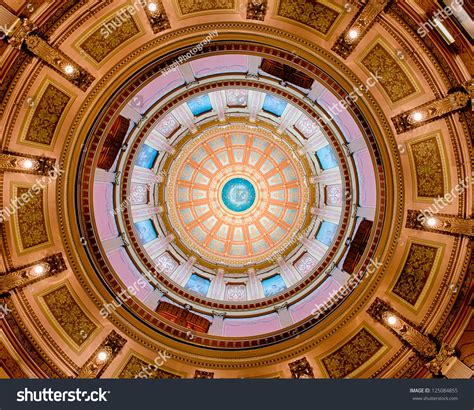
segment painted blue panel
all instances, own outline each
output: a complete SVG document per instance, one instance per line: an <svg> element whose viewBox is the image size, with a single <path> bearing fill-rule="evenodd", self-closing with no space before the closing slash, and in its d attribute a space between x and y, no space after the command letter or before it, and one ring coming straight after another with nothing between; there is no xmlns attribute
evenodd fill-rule
<svg viewBox="0 0 474 410"><path fill-rule="evenodd" d="M194 116L198 116L206 112L208 112L212 110L212 105L209 96L206 94L194 98L187 102L189 108L193 114Z"/></svg>
<svg viewBox="0 0 474 410"><path fill-rule="evenodd" d="M210 285L211 281L207 279L193 273L185 286L185 288L189 290L205 296L207 295Z"/></svg>
<svg viewBox="0 0 474 410"><path fill-rule="evenodd" d="M233 178L225 184L222 190L222 198L224 205L232 211L237 212L241 212L250 208L253 204L255 202L256 194L254 187L248 180L241 178Z"/></svg>
<svg viewBox="0 0 474 410"><path fill-rule="evenodd" d="M325 244L328 246L330 246L336 233L338 227L336 224L329 222L325 221L324 220L320 226L320 227L316 236L316 239Z"/></svg>
<svg viewBox="0 0 474 410"><path fill-rule="evenodd" d="M148 145L144 144L138 156L136 161L136 165L142 167L149 169L151 169L153 166L158 154L158 151Z"/></svg>
<svg viewBox="0 0 474 410"><path fill-rule="evenodd" d="M338 165L338 161L334 152L330 145L328 145L316 151L316 155L320 164L321 168L324 170L337 167Z"/></svg>
<svg viewBox="0 0 474 410"><path fill-rule="evenodd" d="M261 281L262 284L264 292L265 297L273 296L274 295L286 289L286 285L284 281L281 276L278 274L265 279Z"/></svg>
<svg viewBox="0 0 474 410"><path fill-rule="evenodd" d="M148 243L154 239L158 236L156 231L151 220L143 220L145 221L141 221L134 223L135 227L138 232L138 236L141 243L144 244Z"/></svg>
<svg viewBox="0 0 474 410"><path fill-rule="evenodd" d="M281 116L285 109L288 103L283 100L272 95L271 95L266 94L264 102L263 107L262 107L264 111L269 112L279 117Z"/></svg>

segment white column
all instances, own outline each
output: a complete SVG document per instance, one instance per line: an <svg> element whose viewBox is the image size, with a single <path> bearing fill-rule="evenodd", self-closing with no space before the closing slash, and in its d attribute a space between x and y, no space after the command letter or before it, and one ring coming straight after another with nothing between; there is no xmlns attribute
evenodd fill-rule
<svg viewBox="0 0 474 410"><path fill-rule="evenodd" d="M249 114L250 112L249 118L250 122L255 122L260 111L263 105L265 94L263 93L258 92L250 90L249 89L248 96L248 104Z"/></svg>
<svg viewBox="0 0 474 410"><path fill-rule="evenodd" d="M367 145L364 139L362 137L351 141L347 146L351 154L367 149Z"/></svg>
<svg viewBox="0 0 474 410"><path fill-rule="evenodd" d="M153 259L163 254L166 250L168 246L175 238L173 234L171 234L166 237L161 237L157 238L150 242L144 245L145 248L149 254L152 259Z"/></svg>
<svg viewBox="0 0 474 410"><path fill-rule="evenodd" d="M324 256L325 250L320 247L314 240L310 240L309 238L304 237L300 239L300 240L310 254L312 256L319 261Z"/></svg>
<svg viewBox="0 0 474 410"><path fill-rule="evenodd" d="M286 304L284 305L275 307L275 309L278 315L280 323L282 328L290 327L293 323L291 316Z"/></svg>
<svg viewBox="0 0 474 410"><path fill-rule="evenodd" d="M281 270L282 276L287 279L285 281L289 285L290 285L297 282L301 279L301 275L299 273L293 266L294 265L289 264L281 257L277 258L277 263Z"/></svg>
<svg viewBox="0 0 474 410"><path fill-rule="evenodd" d="M309 152L313 152L320 148L328 144L321 130L318 125L318 131L309 138L302 147L298 149L298 153L301 155Z"/></svg>
<svg viewBox="0 0 474 410"><path fill-rule="evenodd" d="M184 63L186 64L181 64L179 67L179 69L186 83L192 83L196 80L194 76L194 73L190 64L188 63Z"/></svg>
<svg viewBox="0 0 474 410"><path fill-rule="evenodd" d="M128 104L123 108L123 109L120 114L121 115L126 118L131 120L133 123L138 124L141 120L143 118L142 115L133 108Z"/></svg>
<svg viewBox="0 0 474 410"><path fill-rule="evenodd" d="M281 133L287 129L288 127L293 126L298 118L301 114L301 112L290 104L288 104L286 109L282 116L279 127L278 127L276 132Z"/></svg>
<svg viewBox="0 0 474 410"><path fill-rule="evenodd" d="M222 336L223 334L223 327L225 315L225 313L217 312L213 312L213 319L211 325L209 329L208 334L216 336Z"/></svg>
<svg viewBox="0 0 474 410"><path fill-rule="evenodd" d="M216 112L217 112L218 118L220 122L224 122L225 120L226 101L225 92L223 91L218 91L209 94L210 100L213 107Z"/></svg>
<svg viewBox="0 0 474 410"><path fill-rule="evenodd" d="M95 182L102 182L115 183L116 173L107 171L101 168L96 168L94 179Z"/></svg>
<svg viewBox="0 0 474 410"><path fill-rule="evenodd" d="M123 246L124 246L124 242L121 236L120 236L113 238L102 241L102 245L106 253L112 252L113 251Z"/></svg>
<svg viewBox="0 0 474 410"><path fill-rule="evenodd" d="M175 149L167 142L167 139L156 130L154 130L156 129L152 130L147 141L147 142L151 146L159 151L164 151L173 154L175 153Z"/></svg>
<svg viewBox="0 0 474 410"><path fill-rule="evenodd" d="M330 276L332 277L342 286L346 284L350 277L350 276L347 272L343 271L337 267L333 267L335 268L330 272Z"/></svg>
<svg viewBox="0 0 474 410"><path fill-rule="evenodd" d="M248 75L256 75L258 74L258 70L261 64L262 58L257 56L249 56L248 59Z"/></svg>
<svg viewBox="0 0 474 410"><path fill-rule="evenodd" d="M164 295L164 292L157 288L156 287L144 300L144 304L151 309L154 310L156 309L160 301Z"/></svg>
<svg viewBox="0 0 474 410"><path fill-rule="evenodd" d="M212 282L210 291L209 292L209 297L213 299L223 300L225 289L224 280L223 282L224 273L224 269L220 268L217 271L215 278Z"/></svg>
<svg viewBox="0 0 474 410"><path fill-rule="evenodd" d="M193 269L193 266L196 261L196 257L192 256L186 261L186 263L181 265L175 270L171 276L171 278L179 284L184 284L191 274Z"/></svg>
<svg viewBox="0 0 474 410"><path fill-rule="evenodd" d="M249 285L248 287L250 295L249 294L249 299L257 299L263 297L263 295L260 288L256 277L256 273L255 269L251 268L249 270L248 268Z"/></svg>
<svg viewBox="0 0 474 410"><path fill-rule="evenodd" d="M357 207L357 214L355 214L359 217L363 217L369 220L373 221L375 216L375 208L367 207Z"/></svg>
<svg viewBox="0 0 474 410"><path fill-rule="evenodd" d="M445 361L442 366L441 373L449 379L468 379L472 378L473 374L473 370L472 370L465 364L455 356L452 356Z"/></svg>

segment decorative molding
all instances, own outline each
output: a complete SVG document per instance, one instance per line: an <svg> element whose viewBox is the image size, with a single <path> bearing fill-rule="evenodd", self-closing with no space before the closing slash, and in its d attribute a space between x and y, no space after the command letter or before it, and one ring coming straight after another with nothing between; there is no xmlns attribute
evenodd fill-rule
<svg viewBox="0 0 474 410"><path fill-rule="evenodd" d="M267 9L268 4L268 0L248 0L247 7L247 19L255 20L264 21Z"/></svg>
<svg viewBox="0 0 474 410"><path fill-rule="evenodd" d="M97 66L102 64L106 58L118 49L122 47L141 33L140 26L137 19L132 14L127 11L129 6L119 8L97 25L90 31L77 43L76 47L92 59L93 63Z"/></svg>
<svg viewBox="0 0 474 410"><path fill-rule="evenodd" d="M348 376L376 356L384 348L384 344L364 327L363 327L348 341L336 350L322 359L321 362L330 378L343 378Z"/></svg>
<svg viewBox="0 0 474 410"><path fill-rule="evenodd" d="M132 353L131 353L126 361L124 365L116 377L120 379L132 379L139 378L140 373L146 373L148 379L176 379L181 378L181 376L168 372L162 369L157 367L155 364L145 360ZM143 372L145 368L148 372Z"/></svg>
<svg viewBox="0 0 474 410"><path fill-rule="evenodd" d="M10 292L15 289L21 288L28 285L66 270L67 268L61 253L58 253L38 261L17 269L11 272L8 272L3 275L0 275L0 294Z"/></svg>
<svg viewBox="0 0 474 410"><path fill-rule="evenodd" d="M381 36L377 36L375 41L373 41L357 60L362 67L370 74L377 77L378 83L382 89L384 96L388 99L391 104L401 104L414 97L420 94L420 87L417 83L413 75L405 64L397 56L395 52L392 48Z"/></svg>
<svg viewBox="0 0 474 410"><path fill-rule="evenodd" d="M213 372L209 372L198 370L196 370L194 375L194 379L214 379L214 374Z"/></svg>
<svg viewBox="0 0 474 410"><path fill-rule="evenodd" d="M76 378L99 378L109 365L122 349L125 344L128 341L113 330L94 352L80 370ZM102 354L104 358L101 357Z"/></svg>
<svg viewBox="0 0 474 410"><path fill-rule="evenodd" d="M410 242L404 265L391 291L393 293L408 303L413 306L417 306L421 296L429 280L430 275L432 275L435 268L440 257L440 247L429 246L422 243Z"/></svg>
<svg viewBox="0 0 474 410"><path fill-rule="evenodd" d="M407 216L406 227L412 229L455 235L463 235L471 237L474 237L474 219L472 218L465 219L455 215L443 214L438 214L427 211L407 210ZM434 225L428 225L427 222L428 218L433 218Z"/></svg>
<svg viewBox="0 0 474 410"><path fill-rule="evenodd" d="M425 335L421 332L405 318L397 312L386 302L378 298L377 297L367 311L369 315L389 329L404 342L418 353L422 358L431 358L435 356L437 351L436 343L429 337Z"/></svg>
<svg viewBox="0 0 474 410"><path fill-rule="evenodd" d="M83 91L86 91L95 79L95 78L61 51L52 47L38 35L34 34L37 28L29 19L18 20L18 21L10 30L7 34L8 36L8 43L15 48L22 50L24 46L37 57ZM68 71L69 67L71 71Z"/></svg>
<svg viewBox="0 0 474 410"><path fill-rule="evenodd" d="M40 88L38 93L31 101L32 110L27 114L27 118L23 128L24 130L21 135L20 142L22 144L43 148L52 148L66 112L73 102L73 96L48 79L46 79Z"/></svg>
<svg viewBox="0 0 474 410"><path fill-rule="evenodd" d="M56 160L52 158L41 157L29 155L5 151L0 153L0 172L17 172L40 175L46 175L53 170Z"/></svg>
<svg viewBox="0 0 474 410"><path fill-rule="evenodd" d="M307 359L305 357L299 360L289 363L290 373L291 371L292 378L301 379L314 379L313 369L310 365Z"/></svg>
<svg viewBox="0 0 474 410"><path fill-rule="evenodd" d="M392 118L392 121L398 134L400 134L427 124L461 110L468 109L474 96L474 80L470 80L454 88L446 97L434 100L402 113Z"/></svg>
<svg viewBox="0 0 474 410"><path fill-rule="evenodd" d="M359 43L374 23L378 15L382 12L389 2L389 0L372 0L366 2L362 8L357 13L349 25L339 37L331 49L344 59L346 59ZM354 33L354 39L350 36Z"/></svg>
<svg viewBox="0 0 474 410"><path fill-rule="evenodd" d="M203 0L199 1L179 0L175 0L178 7L178 14L181 16L187 16L187 15L200 13L213 11L213 13L220 12L234 12L237 6L236 4L236 0Z"/></svg>
<svg viewBox="0 0 474 410"><path fill-rule="evenodd" d="M153 3L156 4L157 8L154 12L150 11L148 7L144 7L145 12L152 29L155 34L165 30L171 28L171 26L165 10L161 0L153 0Z"/></svg>
<svg viewBox="0 0 474 410"><path fill-rule="evenodd" d="M79 299L67 282L61 284L52 290L50 289L39 295L40 304L44 309L48 316L54 318L53 323L64 338L77 351L81 350L86 346L88 341L92 341L94 337L100 329L100 325L92 319L90 313L86 313L85 309L80 302Z"/></svg>
<svg viewBox="0 0 474 410"><path fill-rule="evenodd" d="M329 36L332 31L336 26L336 22L342 15L342 10L325 0L320 1L310 0L278 0L276 7L275 15L288 19L301 24L306 27L309 27L317 31L325 37Z"/></svg>
<svg viewBox="0 0 474 410"><path fill-rule="evenodd" d="M413 193L415 200L426 201L432 201L432 198L436 198L444 196L448 189L448 173L446 165L446 157L441 135L438 131L437 133L424 136L411 140L407 141L409 157L411 164L411 170L414 177L414 191Z"/></svg>
<svg viewBox="0 0 474 410"><path fill-rule="evenodd" d="M47 187L40 189L35 189L35 186L25 185L20 185L13 183L11 185L11 210L16 209L16 212L9 212L13 214L13 228L15 231L15 241L18 247L18 253L22 254L39 250L52 245L50 226L48 216L47 204L48 200L48 191Z"/></svg>

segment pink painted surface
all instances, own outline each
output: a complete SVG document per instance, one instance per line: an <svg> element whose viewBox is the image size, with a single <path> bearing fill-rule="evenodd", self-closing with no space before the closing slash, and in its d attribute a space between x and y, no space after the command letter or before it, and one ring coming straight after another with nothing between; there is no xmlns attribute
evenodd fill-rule
<svg viewBox="0 0 474 410"><path fill-rule="evenodd" d="M94 212L96 224L100 239L104 240L119 236L113 213L113 186L111 183L95 182L93 195L94 197Z"/></svg>
<svg viewBox="0 0 474 410"><path fill-rule="evenodd" d="M217 74L221 74L231 72L246 73L248 70L248 57L244 55L223 55L219 56L214 56L196 60L191 62L190 64L196 77L200 77Z"/></svg>
<svg viewBox="0 0 474 410"><path fill-rule="evenodd" d="M152 286L135 267L123 247L107 253L108 258L114 269L126 287L131 286L135 288L136 292L134 296L143 301L153 290ZM141 278L143 279L139 282L137 281ZM146 286L142 285L145 281Z"/></svg>
<svg viewBox="0 0 474 410"><path fill-rule="evenodd" d="M268 315L256 318L234 319L228 319L224 320L223 335L227 337L231 337L254 336L273 332L281 328L280 322L277 313L273 313Z"/></svg>
<svg viewBox="0 0 474 410"><path fill-rule="evenodd" d="M358 179L359 179L360 196L359 201L361 206L374 207L376 206L376 191L375 176L371 158L367 149L353 154L354 161L356 165Z"/></svg>
<svg viewBox="0 0 474 410"><path fill-rule="evenodd" d="M329 111L333 106L332 111L328 112L327 116L332 116L335 122L341 130L345 138L350 141L361 137L361 133L356 123L349 112L338 104L340 100L334 95L328 91L321 95L318 99L318 103Z"/></svg>
<svg viewBox="0 0 474 410"><path fill-rule="evenodd" d="M296 323L306 318L311 315L313 310L317 311L319 307L325 304L331 297L337 293L341 286L332 277L328 277L321 286L320 286L312 293L305 298L290 307L289 310L291 316L294 322Z"/></svg>
<svg viewBox="0 0 474 410"><path fill-rule="evenodd" d="M139 99L140 104L139 108L136 104L131 104L134 108L136 110L143 114L147 110L160 98L169 92L184 84L184 79L179 69L170 71L166 74L161 75L144 87L137 95Z"/></svg>

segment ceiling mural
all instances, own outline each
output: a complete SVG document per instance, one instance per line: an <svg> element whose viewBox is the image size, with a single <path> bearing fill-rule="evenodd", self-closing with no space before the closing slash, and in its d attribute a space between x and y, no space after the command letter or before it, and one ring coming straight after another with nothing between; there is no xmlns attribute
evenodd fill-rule
<svg viewBox="0 0 474 410"><path fill-rule="evenodd" d="M250 378L472 378L472 188L472 46L466 18L473 10L467 6L434 25L424 24L440 6L437 2L379 1L362 3L322 0L229 0L14 2L0 0L1 58L0 119L2 150L0 157L0 252L0 378L117 378L121 379Z"/></svg>

